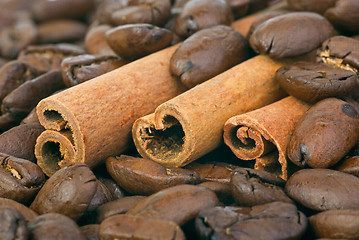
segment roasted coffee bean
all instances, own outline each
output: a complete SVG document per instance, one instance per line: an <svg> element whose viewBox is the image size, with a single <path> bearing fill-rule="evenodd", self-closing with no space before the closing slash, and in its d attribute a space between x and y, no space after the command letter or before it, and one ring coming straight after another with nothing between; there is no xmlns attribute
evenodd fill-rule
<svg viewBox="0 0 359 240"><path fill-rule="evenodd" d="M96 5L95 11L92 16L92 22L97 22L101 25L102 24L115 25L113 21L112 20L112 13L127 6L128 5L128 1L108 0L104 1L100 1L97 6Z"/></svg>
<svg viewBox="0 0 359 240"><path fill-rule="evenodd" d="M87 209L97 189L97 183L96 178L93 173L88 167L87 165L81 163L77 163L71 166L62 168L56 172L48 179L35 198L30 207L32 209L40 214L49 213L61 213L75 220L82 216Z"/></svg>
<svg viewBox="0 0 359 240"><path fill-rule="evenodd" d="M343 69L333 65L323 63L303 62L297 62L291 65L278 69L275 76L281 87L289 94L306 102L315 103L323 99L332 97L343 98L349 95L349 94L357 84L358 78L355 72Z"/></svg>
<svg viewBox="0 0 359 240"><path fill-rule="evenodd" d="M79 21L63 19L59 20L55 20L42 23L38 25L38 40L39 44L49 43L70 42L78 41L83 39L86 33L87 25Z"/></svg>
<svg viewBox="0 0 359 240"><path fill-rule="evenodd" d="M124 239L152 240L182 240L186 239L183 232L179 226L172 222L158 219L151 219L134 216L122 215L117 215L106 219L101 223L100 228L99 235L101 240Z"/></svg>
<svg viewBox="0 0 359 240"><path fill-rule="evenodd" d="M315 236L319 238L342 239L359 239L359 210L349 209L341 209L339 210L328 210L314 215L309 218L309 222L311 227L314 231Z"/></svg>
<svg viewBox="0 0 359 240"><path fill-rule="evenodd" d="M26 206L14 200L6 198L1 198L0 196L0 207L6 206L10 206L14 208L19 211L26 221L28 221L38 216L38 214Z"/></svg>
<svg viewBox="0 0 359 240"><path fill-rule="evenodd" d="M234 199L233 199L231 186L229 183L213 182L207 181L209 182L204 182L197 185L198 186L205 187L209 189L215 193L217 197L220 202L226 204L224 205L229 205L234 203Z"/></svg>
<svg viewBox="0 0 359 240"><path fill-rule="evenodd" d="M201 182L209 181L223 183L230 183L230 181L231 175L233 171L237 166L230 164L222 162L210 162L202 163L194 162L184 167L194 172L199 175Z"/></svg>
<svg viewBox="0 0 359 240"><path fill-rule="evenodd" d="M318 102L307 111L296 124L286 150L288 158L295 164L302 167L308 165L314 168L328 168L332 166L345 156L348 151L355 145L359 137L359 114L352 105L344 101L334 98L328 98Z"/></svg>
<svg viewBox="0 0 359 240"><path fill-rule="evenodd" d="M170 17L171 13L171 0L128 0L128 6L118 10L112 13L111 18L112 16L112 22L116 25L120 25L142 23L146 23L158 26L163 26Z"/></svg>
<svg viewBox="0 0 359 240"><path fill-rule="evenodd" d="M282 2L282 0L250 0L250 4L248 12L248 14L255 13L259 11L267 8L277 4L278 3Z"/></svg>
<svg viewBox="0 0 359 240"><path fill-rule="evenodd" d="M101 181L97 180L96 179L97 184L97 188L95 193L91 201L88 206L87 211L93 211L103 204L110 202L114 200L112 193L110 191Z"/></svg>
<svg viewBox="0 0 359 240"><path fill-rule="evenodd" d="M21 124L35 123L39 123L39 120L36 112L36 108L37 107L33 108L29 114L19 123Z"/></svg>
<svg viewBox="0 0 359 240"><path fill-rule="evenodd" d="M122 190L118 184L114 181L111 179L102 177L98 177L98 180L102 182L107 188L111 193L113 197L113 199L119 199L124 197L125 195L124 190Z"/></svg>
<svg viewBox="0 0 359 240"><path fill-rule="evenodd" d="M146 198L138 203L126 213L128 215L172 221L181 226L185 223L194 218L198 214L200 210L218 205L219 202L214 192L204 187L189 185L177 185L179 186L170 187L160 191Z"/></svg>
<svg viewBox="0 0 359 240"><path fill-rule="evenodd" d="M318 57L317 61L319 61L330 64L338 66L345 69L354 71L354 72L358 73L359 69L359 40L358 40L344 36L334 36L324 41L321 47L317 53Z"/></svg>
<svg viewBox="0 0 359 240"><path fill-rule="evenodd" d="M128 61L123 60L118 57L109 55L105 56L101 56L91 55L85 54L72 57L65 58L62 62L61 67L63 80L67 87L71 87L89 80L96 77L125 65Z"/></svg>
<svg viewBox="0 0 359 240"><path fill-rule="evenodd" d="M338 30L351 33L359 33L359 25L358 27L359 17L358 13L359 9L359 2L356 0L337 0L335 5L327 10L324 15Z"/></svg>
<svg viewBox="0 0 359 240"><path fill-rule="evenodd" d="M289 178L285 187L286 193L293 199L308 208L319 211L334 209L359 209L359 178L349 174L329 169L303 169L296 172Z"/></svg>
<svg viewBox="0 0 359 240"><path fill-rule="evenodd" d="M4 66L5 64L9 62L10 61L4 58L0 57L0 68Z"/></svg>
<svg viewBox="0 0 359 240"><path fill-rule="evenodd" d="M14 208L10 206L0 206L0 239L4 239L5 240L10 239L23 240L27 240L28 238L29 232L27 228L25 219L23 217L19 211Z"/></svg>
<svg viewBox="0 0 359 240"><path fill-rule="evenodd" d="M287 2L291 9L295 10L296 11L304 11L315 12L323 15L327 9L331 8L331 7L335 6L335 3L339 0L319 0L315 1L309 0L287 0Z"/></svg>
<svg viewBox="0 0 359 240"><path fill-rule="evenodd" d="M42 99L51 95L55 92L66 87L62 79L61 70L53 70L28 81L27 81L19 86L4 98L1 105L1 110L2 114L0 117L0 129L4 131L19 124L23 118L25 118L37 104Z"/></svg>
<svg viewBox="0 0 359 240"><path fill-rule="evenodd" d="M136 195L134 196L129 196L106 203L100 206L96 209L97 215L96 223L100 223L105 219L114 215L123 214L124 214L130 209L134 206L140 201L146 198L145 196Z"/></svg>
<svg viewBox="0 0 359 240"><path fill-rule="evenodd" d="M39 166L27 160L19 158L14 157L6 154L0 153L0 197L12 199L21 203L27 204L31 202L39 191L45 181L45 177Z"/></svg>
<svg viewBox="0 0 359 240"><path fill-rule="evenodd" d="M229 5L232 10L233 15L235 19L237 19L243 16L245 16L248 11L250 3L250 0L226 0L226 1Z"/></svg>
<svg viewBox="0 0 359 240"><path fill-rule="evenodd" d="M116 56L116 54L111 48L108 44L106 38L106 32L113 28L109 25L98 25L100 26L95 26L90 28L87 32L84 40L84 44L86 49L89 54L96 55L111 55Z"/></svg>
<svg viewBox="0 0 359 240"><path fill-rule="evenodd" d="M78 19L85 17L90 11L94 6L94 0L63 0L59 1L43 0L36 0L32 5L31 10L33 17L36 21L42 22L57 19L77 18Z"/></svg>
<svg viewBox="0 0 359 240"><path fill-rule="evenodd" d="M100 225L98 224L88 224L90 225L85 225L80 227L80 228L82 232L86 237L87 240L99 240L99 233Z"/></svg>
<svg viewBox="0 0 359 240"><path fill-rule="evenodd" d="M200 30L214 26L219 25L230 25L234 19L231 8L228 3L224 0L192 0L187 2L178 16L176 22L174 30L177 35L185 38Z"/></svg>
<svg viewBox="0 0 359 240"><path fill-rule="evenodd" d="M255 206L251 208L247 207L221 207L207 208L201 211L196 218L195 222L198 235L200 239L224 239L228 240L241 239L265 240L276 239L301 239L307 227L307 218L302 212L298 211L295 205L293 204L281 202L274 202Z"/></svg>
<svg viewBox="0 0 359 240"><path fill-rule="evenodd" d="M258 170L247 168L237 168L232 174L231 181L232 193L234 198L236 202L239 206L253 206L278 201L293 203L293 202L285 193L283 188L285 184L285 181L279 177L273 174L267 172L263 170Z"/></svg>
<svg viewBox="0 0 359 240"><path fill-rule="evenodd" d="M359 177L359 156L350 156L340 161L335 168L336 170L354 175L358 177Z"/></svg>
<svg viewBox="0 0 359 240"><path fill-rule="evenodd" d="M250 37L250 44L254 51L263 54L267 54L273 58L280 58L297 56L310 52L320 46L323 41L333 36L335 33L334 29L328 21L322 16L316 13L304 12L294 12L285 14L272 18L268 21L266 21L258 26Z"/></svg>
<svg viewBox="0 0 359 240"><path fill-rule="evenodd" d="M175 52L172 56L170 62L170 70L172 74L179 78L182 83L188 88L191 88L213 77L248 58L248 50L249 50L247 41L239 32L235 31L229 26L220 25L218 26L210 27L197 32L185 40ZM209 69L208 66L212 66Z"/></svg>
<svg viewBox="0 0 359 240"><path fill-rule="evenodd" d="M162 49L170 45L173 37L172 32L164 28L162 28L149 24L145 24L128 24L116 27L106 32L106 38L109 45L118 55L126 59L136 59L145 56Z"/></svg>
<svg viewBox="0 0 359 240"><path fill-rule="evenodd" d="M106 164L107 170L112 177L122 188L131 193L143 195L149 195L169 187L182 184L195 184L199 182L199 177L193 172L189 170L178 168L167 168L158 163L154 162L154 161L142 158L138 158L125 155L121 155L120 157L111 157L106 160Z"/></svg>
<svg viewBox="0 0 359 240"><path fill-rule="evenodd" d="M34 154L34 150L37 137L45 130L40 124L35 122L36 123L30 123L17 126L5 132L0 135L0 152L19 158L28 160L32 162L37 162Z"/></svg>
<svg viewBox="0 0 359 240"><path fill-rule="evenodd" d="M42 214L28 222L28 228L30 231L31 239L38 240L52 239L63 240L71 239L86 240L85 235L81 231L80 227L70 218L64 215L57 213L48 213L46 214Z"/></svg>

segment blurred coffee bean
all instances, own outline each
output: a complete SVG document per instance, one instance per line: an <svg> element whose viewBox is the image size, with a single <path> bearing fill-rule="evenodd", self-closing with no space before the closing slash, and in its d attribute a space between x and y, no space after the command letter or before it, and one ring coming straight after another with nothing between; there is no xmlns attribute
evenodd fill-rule
<svg viewBox="0 0 359 240"><path fill-rule="evenodd" d="M117 54L122 57L126 59L136 59L145 56L169 46L172 40L172 32L164 28L162 28L149 24L128 24L120 26L111 29L106 32L106 38L109 45L113 50Z"/></svg>
<svg viewBox="0 0 359 240"><path fill-rule="evenodd" d="M194 33L200 30L214 26L219 25L230 25L234 19L230 5L224 0L191 0L186 3L182 10L177 18L174 30L176 34L184 38L188 37Z"/></svg>
<svg viewBox="0 0 359 240"><path fill-rule="evenodd" d="M195 184L199 182L199 177L193 172L189 170L178 168L167 168L156 162L143 158L138 158L125 155L121 155L120 157L110 157L106 159L106 166L107 170L111 176L122 188L131 193L143 195L149 195L166 188L182 184Z"/></svg>
<svg viewBox="0 0 359 240"><path fill-rule="evenodd" d="M298 62L278 69L275 76L281 87L289 94L306 102L315 103L323 99L333 97L342 98L348 96L356 85L358 78L355 72L343 69L333 65L323 63L305 62Z"/></svg>
<svg viewBox="0 0 359 240"><path fill-rule="evenodd" d="M58 44L54 44L36 45L30 46L23 50L19 55L19 60L39 69L45 72L57 69L61 69L61 63L65 58L82 54L84 54L84 50L75 45L71 44L63 43Z"/></svg>
<svg viewBox="0 0 359 240"><path fill-rule="evenodd" d="M127 215L143 217L151 219L158 219L172 221L181 226L190 220L196 217L199 212L203 209L219 205L219 202L214 192L204 187L184 184L164 189L146 198L138 203L126 213Z"/></svg>
<svg viewBox="0 0 359 240"><path fill-rule="evenodd" d="M294 12L285 14L272 18L268 21L266 21L258 26L250 37L250 45L256 53L267 54L273 58L280 58L298 56L310 52L320 46L322 42L335 34L335 31L327 19L317 13L305 12Z"/></svg>
<svg viewBox="0 0 359 240"><path fill-rule="evenodd" d="M5 198L0 197L0 207L5 206L10 206L14 208L19 211L26 221L28 221L38 216L38 214L26 206L16 201L11 199Z"/></svg>
<svg viewBox="0 0 359 240"><path fill-rule="evenodd" d="M4 131L19 124L23 118L27 116L40 100L51 95L55 92L66 87L62 79L61 70L53 70L46 73L28 81L22 84L5 97L2 102L1 106L1 110L2 114L0 117L0 129Z"/></svg>
<svg viewBox="0 0 359 240"><path fill-rule="evenodd" d="M124 190L122 190L118 184L114 181L111 179L103 177L98 177L98 180L102 182L107 188L111 193L113 197L113 199L119 199L125 196Z"/></svg>
<svg viewBox="0 0 359 240"><path fill-rule="evenodd" d="M359 178L349 174L329 169L304 169L296 172L289 178L285 187L286 193L293 199L304 206L311 209L319 211L334 209L359 209Z"/></svg>
<svg viewBox="0 0 359 240"><path fill-rule="evenodd" d="M17 126L1 134L0 135L0 152L19 158L28 160L32 162L37 162L34 153L34 149L37 137L44 131L44 127L38 123L34 123L30 123Z"/></svg>
<svg viewBox="0 0 359 240"><path fill-rule="evenodd" d="M33 108L29 114L19 123L21 124L35 123L39 123L38 117L36 112L36 108L37 107Z"/></svg>
<svg viewBox="0 0 359 240"><path fill-rule="evenodd" d="M172 74L179 78L184 85L188 88L191 88L213 77L248 58L248 49L249 51L247 40L238 32L233 30L230 26L219 25L218 26L210 27L197 32L185 40L179 47L172 56L170 62L170 70Z"/></svg>
<svg viewBox="0 0 359 240"><path fill-rule="evenodd" d="M38 25L38 38L39 44L49 43L70 42L74 42L83 39L86 33L87 25L79 21L63 19L59 20L54 20L45 22Z"/></svg>
<svg viewBox="0 0 359 240"><path fill-rule="evenodd" d="M322 15L324 14L326 10L336 5L334 4L339 0L318 0L314 1L310 0L287 0L287 2L290 8L295 11L303 11L314 12L318 13Z"/></svg>
<svg viewBox="0 0 359 240"><path fill-rule="evenodd" d="M111 17L114 24L115 25L135 24L140 23L146 23L158 26L163 26L171 16L171 0L129 0L127 6L116 11L112 13Z"/></svg>
<svg viewBox="0 0 359 240"><path fill-rule="evenodd" d="M96 179L97 184L97 188L95 193L91 201L88 206L87 210L85 211L93 211L100 206L104 204L114 200L112 193L110 191L101 181L97 180Z"/></svg>
<svg viewBox="0 0 359 240"><path fill-rule="evenodd" d="M36 240L46 240L50 239L65 240L71 239L82 240L86 240L85 235L81 231L80 227L76 223L75 221L68 217L64 215L57 213L48 213L46 214L42 214L28 222L28 228L30 231L31 239Z"/></svg>
<svg viewBox="0 0 359 240"><path fill-rule="evenodd" d="M98 22L101 26L101 24L105 24L114 25L114 24L112 20L112 13L127 6L129 1L125 0L107 0L105 1L101 1L95 9L95 11L93 15L92 16L92 21L94 22Z"/></svg>
<svg viewBox="0 0 359 240"><path fill-rule="evenodd" d="M215 182L226 183L230 183L230 181L231 175L233 171L237 166L230 164L222 162L209 162L203 163L193 162L188 165L185 166L186 169L193 171L197 174L199 175L200 179L201 182L210 181Z"/></svg>
<svg viewBox="0 0 359 240"><path fill-rule="evenodd" d="M285 181L279 177L263 170L258 170L247 168L238 168L233 171L231 179L232 194L236 202L239 206L254 206L277 201L292 203L293 202L285 193L283 188L285 184Z"/></svg>
<svg viewBox="0 0 359 240"><path fill-rule="evenodd" d="M94 6L94 0L63 0L59 1L47 0L34 0L32 5L31 10L33 17L36 21L41 22L47 21L55 19L74 18L82 18L86 16Z"/></svg>
<svg viewBox="0 0 359 240"><path fill-rule="evenodd" d="M355 145L359 137L359 114L352 105L344 101L334 98L328 98L318 102L307 111L296 124L286 150L288 158L295 164L302 167L308 165L314 168L328 168L332 166L345 156L348 151Z"/></svg>
<svg viewBox="0 0 359 240"><path fill-rule="evenodd" d="M358 40L344 36L335 36L330 38L323 42L321 47L322 48L318 49L317 56L318 56L317 61L319 61L330 64L338 66L345 69L353 71L358 73L359 69L359 40Z"/></svg>
<svg viewBox="0 0 359 240"><path fill-rule="evenodd" d="M354 175L358 177L359 177L359 156L350 156L340 161L335 168L336 170Z"/></svg>
<svg viewBox="0 0 359 240"><path fill-rule="evenodd" d="M19 211L14 208L10 206L0 206L0 239L4 239L5 240L10 239L23 240L27 240L28 238L29 232L27 228L25 219L23 217Z"/></svg>
<svg viewBox="0 0 359 240"><path fill-rule="evenodd" d="M207 181L209 182L204 182L197 185L198 186L205 187L209 189L215 193L219 201L225 205L229 205L234 203L234 199L233 199L231 186L229 183L213 182Z"/></svg>
<svg viewBox="0 0 359 240"><path fill-rule="evenodd" d="M65 58L62 62L61 67L63 80L67 87L71 87L89 80L108 72L118 68L124 65L129 62L118 57L109 55L105 56L91 55L86 54L72 57Z"/></svg>
<svg viewBox="0 0 359 240"><path fill-rule="evenodd" d="M0 57L0 68L5 65L5 64L9 62L10 61L4 58Z"/></svg>
<svg viewBox="0 0 359 240"><path fill-rule="evenodd" d="M40 214L49 213L61 213L75 220L77 220L87 209L97 189L97 183L96 178L87 165L81 163L77 163L71 166L62 168L56 172L48 179L35 198L30 207L32 209Z"/></svg>
<svg viewBox="0 0 359 240"><path fill-rule="evenodd" d="M82 232L85 236L87 240L99 240L99 233L100 225L98 224L88 224L90 225L85 225L80 227L80 228Z"/></svg>
<svg viewBox="0 0 359 240"><path fill-rule="evenodd" d="M45 181L45 177L39 166L27 160L19 158L14 157L6 154L0 153L0 197L7 198L17 201L24 204L27 204L31 202L39 191Z"/></svg>
<svg viewBox="0 0 359 240"><path fill-rule="evenodd" d="M279 3L283 2L283 0L250 0L250 3L248 13L249 14L255 13L261 10L263 10L267 8L275 5Z"/></svg>
<svg viewBox="0 0 359 240"><path fill-rule="evenodd" d="M359 33L359 24L358 26L359 18L359 13L358 15L359 7L359 2L356 0L337 0L335 5L330 8L325 12L324 16L339 30L344 32L355 33Z"/></svg>
<svg viewBox="0 0 359 240"><path fill-rule="evenodd" d="M248 11L250 3L250 0L226 0L226 1L229 5L232 11L235 20L243 16L245 16Z"/></svg>
<svg viewBox="0 0 359 240"><path fill-rule="evenodd" d="M87 31L84 41L85 47L88 53L94 55L111 55L116 56L116 54L111 48L107 42L106 37L106 32L113 28L109 25L100 25L92 27Z"/></svg>
<svg viewBox="0 0 359 240"><path fill-rule="evenodd" d="M298 211L295 205L293 204L281 202L274 202L255 206L251 208L247 207L221 207L207 208L201 211L195 220L196 230L200 239L224 239L228 240L243 239L269 240L272 239L301 239L307 227L307 218L302 212Z"/></svg>
<svg viewBox="0 0 359 240"><path fill-rule="evenodd" d="M97 215L96 223L100 223L105 219L114 215L123 214L124 214L130 209L134 206L140 201L146 198L145 196L135 195L133 196L129 196L106 203L100 206L96 209Z"/></svg>
<svg viewBox="0 0 359 240"><path fill-rule="evenodd" d="M124 239L151 240L184 240L186 239L183 232L180 227L176 224L170 221L155 219L144 218L135 216L123 215L117 215L106 219L101 223L100 228L99 235L101 240Z"/></svg>
<svg viewBox="0 0 359 240"><path fill-rule="evenodd" d="M351 209L341 209L339 210L330 210L324 211L314 215L309 218L310 225L314 232L315 236L319 238L342 239L359 239L359 210Z"/></svg>

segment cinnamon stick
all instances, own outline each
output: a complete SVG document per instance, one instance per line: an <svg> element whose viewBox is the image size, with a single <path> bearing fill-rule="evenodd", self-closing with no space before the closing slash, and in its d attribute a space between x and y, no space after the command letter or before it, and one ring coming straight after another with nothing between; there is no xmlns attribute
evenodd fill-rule
<svg viewBox="0 0 359 240"><path fill-rule="evenodd" d="M265 170L276 174L286 180L288 176L288 169L286 156L285 154L288 143L295 124L304 113L309 109L310 105L293 97L290 96L256 110L229 118L224 125L224 132L223 136L225 144L229 146L232 151L239 159L246 160L256 159L255 168ZM272 152L273 148L276 150Z"/></svg>

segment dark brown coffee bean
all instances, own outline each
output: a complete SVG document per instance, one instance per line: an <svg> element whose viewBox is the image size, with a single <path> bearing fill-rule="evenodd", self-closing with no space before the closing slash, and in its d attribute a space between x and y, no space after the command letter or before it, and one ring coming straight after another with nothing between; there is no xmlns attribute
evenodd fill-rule
<svg viewBox="0 0 359 240"><path fill-rule="evenodd" d="M273 58L280 58L298 56L310 52L320 46L323 41L333 36L335 33L334 29L328 21L322 16L316 13L304 12L295 12L281 15L273 18L268 21L266 21L257 27L250 38L250 44L254 51L263 54L267 54Z"/></svg>
<svg viewBox="0 0 359 240"><path fill-rule="evenodd" d="M0 196L0 206L10 206L14 208L19 211L26 221L28 221L38 216L38 214L26 206L14 200L6 198L1 198Z"/></svg>
<svg viewBox="0 0 359 240"><path fill-rule="evenodd" d="M328 9L334 6L337 1L338 0L319 0L315 1L309 0L287 0L287 2L291 9L295 10L296 11L302 11L315 12L323 15L327 9Z"/></svg>
<svg viewBox="0 0 359 240"><path fill-rule="evenodd" d="M349 94L357 84L358 78L355 72L343 69L333 65L323 63L305 62L296 62L295 64L278 69L275 76L281 87L289 94L306 102L315 103L323 99L333 97L342 98L348 96Z"/></svg>
<svg viewBox="0 0 359 240"><path fill-rule="evenodd" d="M28 228L31 233L31 238L35 240L55 239L60 240L75 239L82 240L86 240L85 235L81 231L80 227L76 223L75 221L68 217L64 215L57 213L49 213L40 215L28 222Z"/></svg>
<svg viewBox="0 0 359 240"><path fill-rule="evenodd" d="M33 17L35 20L40 22L47 21L55 19L80 18L85 17L94 6L94 0L64 0L58 1L40 0L36 0L32 5L31 9Z"/></svg>
<svg viewBox="0 0 359 240"><path fill-rule="evenodd" d="M314 215L309 218L309 220L311 227L314 231L315 236L319 238L342 239L359 239L359 210L349 209L341 209L339 210L328 210Z"/></svg>
<svg viewBox="0 0 359 240"><path fill-rule="evenodd" d="M318 102L307 111L296 124L286 150L288 158L294 163L299 166L304 166L308 165L314 168L328 168L332 166L345 156L348 151L355 145L359 136L359 115L354 108L346 102L335 98L328 98Z"/></svg>
<svg viewBox="0 0 359 240"><path fill-rule="evenodd" d="M229 205L235 202L234 201L232 194L232 189L230 184L229 183L213 182L207 181L209 182L204 182L197 185L198 186L205 187L209 189L215 193L217 197L220 202L226 204L224 205Z"/></svg>
<svg viewBox="0 0 359 240"><path fill-rule="evenodd" d="M272 202L279 201L293 203L293 202L285 193L283 188L285 184L285 181L279 177L273 174L267 172L263 170L258 170L247 168L237 168L232 174L231 182L232 192L234 198L236 202L239 206L253 206Z"/></svg>
<svg viewBox="0 0 359 240"><path fill-rule="evenodd" d="M179 186L170 187L160 191L146 198L138 203L126 213L128 215L172 221L181 226L185 223L194 218L198 214L200 210L218 205L219 202L214 192L204 187L189 185L177 185Z"/></svg>
<svg viewBox="0 0 359 240"><path fill-rule="evenodd" d="M121 155L120 157L111 157L106 160L106 164L107 170L111 176L122 188L131 193L143 195L149 195L169 187L182 184L195 184L199 182L199 177L192 171L179 168L167 168L158 163L154 162L154 161L142 158L138 158L125 155Z"/></svg>
<svg viewBox="0 0 359 240"><path fill-rule="evenodd" d="M200 30L214 26L219 25L230 25L234 19L231 8L228 3L224 0L191 0L186 3L181 12L177 18L174 30L176 34L184 38L188 37L194 33Z"/></svg>
<svg viewBox="0 0 359 240"><path fill-rule="evenodd" d="M19 158L28 160L32 162L37 162L34 153L34 149L37 137L45 130L40 124L35 122L35 123L24 124L15 127L5 132L0 135L0 152Z"/></svg>
<svg viewBox="0 0 359 240"><path fill-rule="evenodd" d="M102 182L107 188L111 193L113 197L113 199L119 199L124 197L125 195L124 190L122 190L118 184L114 181L111 179L102 177L98 177L98 180Z"/></svg>
<svg viewBox="0 0 359 240"><path fill-rule="evenodd" d="M111 48L108 44L106 38L106 32L113 28L109 25L98 25L100 26L95 26L90 28L87 32L84 40L84 44L86 49L89 54L96 55L111 55L116 56L116 54Z"/></svg>
<svg viewBox="0 0 359 240"><path fill-rule="evenodd" d="M63 80L67 87L71 87L96 77L125 65L128 61L123 60L119 57L107 55L108 56L101 56L91 55L86 54L72 57L65 58L62 62L61 67Z"/></svg>
<svg viewBox="0 0 359 240"><path fill-rule="evenodd" d="M281 202L274 202L255 206L251 208L247 207L218 207L203 209L196 218L195 222L196 226L196 230L201 240L202 239L224 239L228 240L243 239L254 239L258 240L261 239L265 240L276 239L301 239L307 227L307 220L304 214L297 210L296 206L293 204Z"/></svg>
<svg viewBox="0 0 359 240"><path fill-rule="evenodd" d="M358 177L359 177L359 156L351 156L349 157L344 159L339 162L335 168L336 170L354 175Z"/></svg>
<svg viewBox="0 0 359 240"><path fill-rule="evenodd" d="M235 31L229 26L220 25L218 26L210 27L197 32L185 40L175 52L172 56L170 62L170 70L172 74L179 78L184 85L188 88L191 88L213 77L235 65L247 59L248 55L248 45L247 41L239 32ZM212 66L209 68L206 66Z"/></svg>
<svg viewBox="0 0 359 240"><path fill-rule="evenodd" d="M319 61L330 64L338 66L345 69L354 71L354 72L358 73L359 69L359 40L358 40L344 36L335 36L330 38L323 42L321 47L317 53L318 57L317 61Z"/></svg>
<svg viewBox="0 0 359 240"><path fill-rule="evenodd" d="M248 14L254 13L272 6L277 4L283 1L279 0L250 0L250 4L248 12Z"/></svg>
<svg viewBox="0 0 359 240"><path fill-rule="evenodd" d="M96 7L95 11L92 16L94 20L92 21L97 22L101 25L104 24L112 25L115 25L113 21L112 20L112 13L113 13L118 10L128 6L128 1L108 0L106 1L101 1Z"/></svg>
<svg viewBox="0 0 359 240"><path fill-rule="evenodd" d="M123 214L124 214L130 209L134 206L140 201L146 198L145 196L136 195L134 196L129 196L106 203L100 206L96 209L97 215L96 223L100 223L105 219L114 215Z"/></svg>
<svg viewBox="0 0 359 240"><path fill-rule="evenodd" d="M201 183L202 182L209 181L223 183L230 183L230 181L231 175L233 171L237 166L230 164L222 162L214 162L202 163L194 162L184 167L194 172L199 175Z"/></svg>
<svg viewBox="0 0 359 240"><path fill-rule="evenodd" d="M164 28L162 28L149 24L126 24L112 29L106 32L106 38L109 45L118 55L126 59L136 59L157 51L169 46L171 42L173 37L172 32Z"/></svg>
<svg viewBox="0 0 359 240"><path fill-rule="evenodd" d="M88 224L90 225L85 225L80 227L83 234L85 235L87 240L98 240L100 239L99 236L100 225L98 224Z"/></svg>
<svg viewBox="0 0 359 240"><path fill-rule="evenodd" d="M36 111L36 107L31 110L31 112L19 123L21 124L36 123L40 124L39 121Z"/></svg>
<svg viewBox="0 0 359 240"><path fill-rule="evenodd" d="M96 178L87 165L81 163L77 163L69 167L62 168L56 172L48 179L35 198L30 207L32 209L40 214L49 213L51 212L63 214L75 220L77 220L87 209L97 189L97 183Z"/></svg>
<svg viewBox="0 0 359 240"><path fill-rule="evenodd" d="M158 26L163 26L167 21L170 17L171 13L171 0L131 0L128 2L128 6L118 10L112 13L111 18L112 16L112 22L116 25L134 24L141 23L146 23Z"/></svg>
<svg viewBox="0 0 359 240"><path fill-rule="evenodd" d="M355 33L359 33L359 25L358 27L359 17L358 13L359 9L359 2L356 0L338 0L334 6L326 11L324 15L338 30L346 32Z"/></svg>
<svg viewBox="0 0 359 240"><path fill-rule="evenodd" d="M226 1L229 5L232 10L233 15L235 19L237 19L243 16L245 16L248 11L250 3L250 0L226 0Z"/></svg>
<svg viewBox="0 0 359 240"><path fill-rule="evenodd" d="M27 160L10 156L6 154L0 153L0 197L12 199L21 203L27 204L31 202L39 191L45 181L45 177L39 166Z"/></svg>
<svg viewBox="0 0 359 240"><path fill-rule="evenodd" d="M88 206L87 211L93 211L99 207L100 206L104 204L114 200L112 193L110 191L101 181L97 180L96 179L97 184L97 188L95 193L91 201Z"/></svg>
<svg viewBox="0 0 359 240"><path fill-rule="evenodd" d="M25 219L23 217L19 211L14 208L10 206L0 206L0 239L4 239L5 240L9 239L24 240L28 239L29 232L27 228Z"/></svg>
<svg viewBox="0 0 359 240"><path fill-rule="evenodd" d="M319 211L334 209L359 209L359 178L349 174L329 169L304 169L296 172L288 179L285 189L287 194L293 199L306 207Z"/></svg>
<svg viewBox="0 0 359 240"><path fill-rule="evenodd" d="M151 219L134 216L124 215L117 215L106 219L101 223L99 235L101 240L124 239L152 240L184 240L186 239L183 232L179 226L172 222L158 219Z"/></svg>

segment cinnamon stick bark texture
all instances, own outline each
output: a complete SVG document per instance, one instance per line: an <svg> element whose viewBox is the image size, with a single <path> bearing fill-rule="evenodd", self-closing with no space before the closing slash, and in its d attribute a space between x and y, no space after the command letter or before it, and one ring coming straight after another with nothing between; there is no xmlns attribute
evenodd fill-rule
<svg viewBox="0 0 359 240"><path fill-rule="evenodd" d="M268 57L259 55L242 63L166 102L157 107L154 113L143 117L137 120L134 124L132 130L132 134L134 142L139 153L144 157L155 161L169 167L175 167L183 166L193 161L214 149L222 143L223 125L230 117L262 107L280 99L285 96L274 77L275 71L284 64L272 60Z"/></svg>
<svg viewBox="0 0 359 240"><path fill-rule="evenodd" d="M306 103L291 96L289 96L271 104L256 110L229 118L224 125L224 133L223 135L225 144L229 146L232 151L239 159L246 160L256 160L255 168L260 168L278 175L282 178L286 180L288 176L287 169L286 149L292 132L296 123L300 118L309 108L310 104ZM271 153L266 156L267 153L272 151L273 149L277 149L277 154Z"/></svg>

